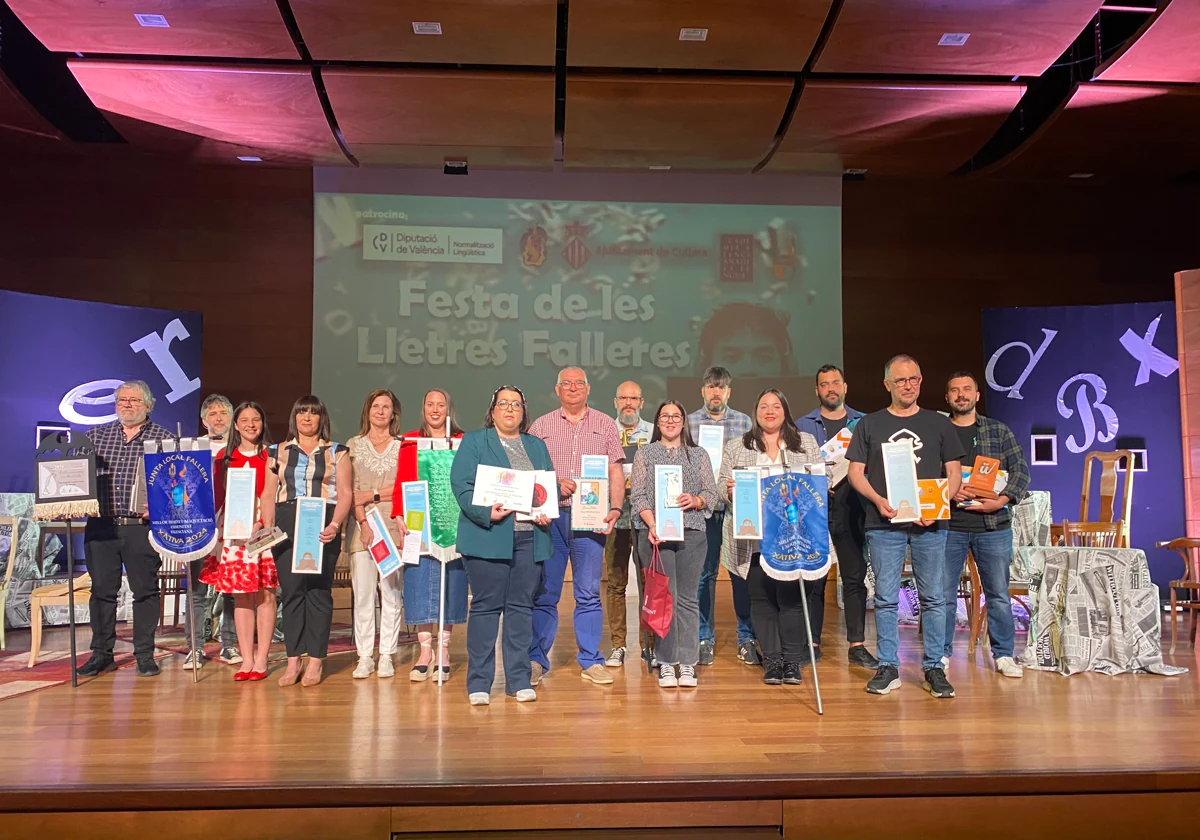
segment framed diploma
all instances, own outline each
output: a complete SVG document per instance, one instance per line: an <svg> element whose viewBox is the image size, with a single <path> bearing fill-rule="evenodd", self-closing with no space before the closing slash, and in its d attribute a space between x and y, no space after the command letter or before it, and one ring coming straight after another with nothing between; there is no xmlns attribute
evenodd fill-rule
<svg viewBox="0 0 1200 840"><path fill-rule="evenodd" d="M472 500L472 504L489 507L499 503L509 510L526 513L531 510L534 494L535 472L480 464L477 468Z"/></svg>
<svg viewBox="0 0 1200 840"><path fill-rule="evenodd" d="M661 541L684 541L683 510L677 506L675 500L682 492L682 465L655 465L655 511L656 533Z"/></svg>
<svg viewBox="0 0 1200 840"><path fill-rule="evenodd" d="M373 506L366 514L366 519L372 533L372 541L368 549L370 554L377 564L379 574L381 578L385 577L396 572L401 567L401 555L381 514L378 506Z"/></svg>
<svg viewBox="0 0 1200 840"><path fill-rule="evenodd" d="M252 535L252 530L256 521L255 510L256 470L252 467L228 469L226 473L226 496L224 501L223 530L223 538L229 540L248 540Z"/></svg>
<svg viewBox="0 0 1200 840"><path fill-rule="evenodd" d="M584 479L576 480L576 489L571 500L571 530L608 531L608 524L604 521L609 509L608 479Z"/></svg>
<svg viewBox="0 0 1200 840"><path fill-rule="evenodd" d="M881 444L888 504L898 513L891 521L894 525L915 522L920 519L920 496L911 438Z"/></svg>
<svg viewBox="0 0 1200 840"><path fill-rule="evenodd" d="M698 427L699 440L695 443L708 453L713 471L714 480L719 476L724 444L724 426L712 424L703 424Z"/></svg>
<svg viewBox="0 0 1200 840"><path fill-rule="evenodd" d="M541 514L550 519L558 518L560 507L558 501L558 489L555 471L535 470L534 489L532 508L529 514L521 513L515 513L516 521L531 521L535 515Z"/></svg>
<svg viewBox="0 0 1200 840"><path fill-rule="evenodd" d="M735 540L762 540L762 508L761 473L756 469L739 469L731 471L734 484L732 495L733 536Z"/></svg>
<svg viewBox="0 0 1200 840"><path fill-rule="evenodd" d="M292 572L296 574L320 574L322 570L323 554L323 545L320 541L320 534L325 526L326 503L321 497L301 497L296 500L296 517L292 548Z"/></svg>
<svg viewBox="0 0 1200 840"><path fill-rule="evenodd" d="M608 472L609 460L607 455L581 455L581 473L580 477L584 479L603 480L608 479Z"/></svg>
<svg viewBox="0 0 1200 840"><path fill-rule="evenodd" d="M405 514L405 526L410 534L405 539L405 544L411 538L419 538L419 552L431 552L430 509L428 481L402 482L402 495Z"/></svg>

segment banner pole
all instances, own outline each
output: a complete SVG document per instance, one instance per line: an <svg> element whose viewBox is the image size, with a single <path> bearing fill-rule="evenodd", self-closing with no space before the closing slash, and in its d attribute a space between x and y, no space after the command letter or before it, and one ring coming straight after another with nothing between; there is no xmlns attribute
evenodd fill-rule
<svg viewBox="0 0 1200 840"><path fill-rule="evenodd" d="M804 587L805 581L802 577L799 582L807 635L807 641L812 669L818 714L823 716L823 709L816 658L812 638L812 632L806 593Z"/></svg>
<svg viewBox="0 0 1200 840"><path fill-rule="evenodd" d="M189 638L191 655L196 657L192 670L193 684L198 683L198 673L203 656L202 651L198 651L196 645L196 626L195 613L193 609L193 600L195 596L194 583L192 572L192 565L190 561L184 563L188 582L187 591L186 615L190 618L188 624L190 628Z"/></svg>
<svg viewBox="0 0 1200 840"><path fill-rule="evenodd" d="M435 659L438 675L438 685L440 688L444 681L444 674L440 661L441 657L442 641L444 630L445 604L446 582L446 563L439 561L440 571L439 613L437 655Z"/></svg>
<svg viewBox="0 0 1200 840"><path fill-rule="evenodd" d="M76 630L74 584L74 568L72 519L69 515L66 520L67 562L68 579L67 583L68 597L71 667L71 681L73 689L78 687ZM14 526L13 531L13 539L16 540L18 530ZM40 615L35 618L40 621ZM4 620L1 615L0 620Z"/></svg>

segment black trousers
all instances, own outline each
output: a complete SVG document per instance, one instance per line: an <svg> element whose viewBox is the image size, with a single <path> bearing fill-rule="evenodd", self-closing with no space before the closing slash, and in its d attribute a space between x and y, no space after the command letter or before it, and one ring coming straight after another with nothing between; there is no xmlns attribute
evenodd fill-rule
<svg viewBox="0 0 1200 840"><path fill-rule="evenodd" d="M296 507L294 503L283 503L276 506L276 524L289 538L276 546L274 554L281 591L282 623L287 657L305 656L321 659L327 655L333 612L332 581L341 546L341 535L323 546L321 570L320 574L297 574L292 571L292 541L295 531ZM332 522L333 505L326 505L325 524Z"/></svg>
<svg viewBox="0 0 1200 840"><path fill-rule="evenodd" d="M843 596L848 643L865 642L866 595L865 512L861 498L850 485L848 480L844 480L830 493L829 516L831 537L838 556L839 573L843 584ZM819 643L824 610L824 579L810 589L809 604L813 622L814 643Z"/></svg>
<svg viewBox="0 0 1200 840"><path fill-rule="evenodd" d="M765 660L781 660L798 664L808 659L808 652L800 581L778 581L768 576L762 568L757 553L752 558L747 579L751 605L751 615L757 639Z"/></svg>
<svg viewBox="0 0 1200 840"><path fill-rule="evenodd" d="M133 596L133 640L135 655L139 659L153 657L155 632L161 613L161 600L157 577L162 561L148 541L148 525L117 525L110 519L89 519L85 527L85 559L92 582L90 602L91 650L110 657L113 653L116 637L117 598L121 588L123 566L128 579Z"/></svg>

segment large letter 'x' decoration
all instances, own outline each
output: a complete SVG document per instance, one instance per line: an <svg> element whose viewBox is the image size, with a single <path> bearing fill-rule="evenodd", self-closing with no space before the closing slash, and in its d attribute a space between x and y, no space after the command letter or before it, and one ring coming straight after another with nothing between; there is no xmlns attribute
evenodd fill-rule
<svg viewBox="0 0 1200 840"><path fill-rule="evenodd" d="M1135 387L1149 383L1151 371L1167 378L1179 368L1179 362L1154 346L1155 335L1161 319L1161 315L1151 322L1144 336L1140 337L1129 328L1119 340L1124 349L1140 363L1135 382Z"/></svg>

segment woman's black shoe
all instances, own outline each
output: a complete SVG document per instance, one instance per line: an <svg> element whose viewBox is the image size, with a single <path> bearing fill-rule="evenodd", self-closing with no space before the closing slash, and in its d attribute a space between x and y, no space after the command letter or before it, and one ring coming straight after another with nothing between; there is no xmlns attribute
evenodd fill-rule
<svg viewBox="0 0 1200 840"><path fill-rule="evenodd" d="M763 683L769 685L782 685L784 677L784 664L779 660L767 660L764 669Z"/></svg>
<svg viewBox="0 0 1200 840"><path fill-rule="evenodd" d="M788 685L800 685L802 681L800 664L788 662L783 665L782 683Z"/></svg>

